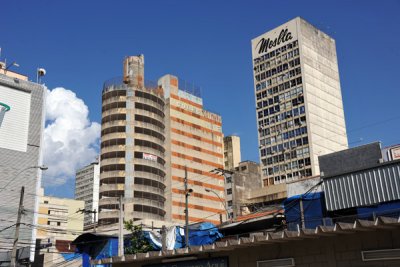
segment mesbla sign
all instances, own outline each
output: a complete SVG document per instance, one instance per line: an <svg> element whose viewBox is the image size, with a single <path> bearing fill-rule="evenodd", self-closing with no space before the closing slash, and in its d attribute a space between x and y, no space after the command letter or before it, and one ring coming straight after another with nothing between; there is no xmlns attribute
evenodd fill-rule
<svg viewBox="0 0 400 267"><path fill-rule="evenodd" d="M294 19L283 25L277 29L266 33L252 40L253 58L257 58L257 57L274 50L296 40L297 40L297 19Z"/></svg>
<svg viewBox="0 0 400 267"><path fill-rule="evenodd" d="M222 258L215 258L203 259L187 261L181 261L166 263L150 265L146 265L143 267L228 267L228 260L227 256Z"/></svg>
<svg viewBox="0 0 400 267"><path fill-rule="evenodd" d="M268 39L262 38L258 43L256 46L256 50L258 47L258 53L260 54L269 52L269 49L273 49L274 48L282 43L282 44L293 39L291 32L288 31L288 29L282 29L278 37L272 40L269 37Z"/></svg>

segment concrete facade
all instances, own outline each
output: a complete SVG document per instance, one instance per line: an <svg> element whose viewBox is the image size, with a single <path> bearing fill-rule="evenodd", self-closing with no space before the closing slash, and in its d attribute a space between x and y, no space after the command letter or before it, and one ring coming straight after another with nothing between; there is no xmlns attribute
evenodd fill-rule
<svg viewBox="0 0 400 267"><path fill-rule="evenodd" d="M76 212L80 209L84 209L84 201L71 199L46 196L41 196L39 206L37 239L44 239L53 238L63 240L73 240L83 232L84 218L83 214Z"/></svg>
<svg viewBox="0 0 400 267"><path fill-rule="evenodd" d="M261 236L254 236L246 239L243 237L241 245L234 240L223 242L203 247L203 252L193 248L189 253L180 252L178 256L169 255L159 257L155 256L151 259L144 256L133 258L126 256L122 261L116 258L112 260L112 265L118 267L130 266L131 267L138 267L147 266L151 267L172 266L213 266L211 265L196 265L196 261L211 259L226 258L227 264L219 265L214 266L233 267L295 266L300 267L393 267L400 265L400 261L399 257L391 259L387 256L388 252L397 255L396 251L400 246L400 240L397 238L400 234L399 228L394 228L390 227L385 229L381 228L370 231L366 227L361 231L351 231L345 234L322 234L317 237L299 238L286 236L279 240L268 242L266 239L263 243ZM367 261L363 260L363 252L371 252L376 250L383 259L376 259ZM166 256L169 263L160 263ZM184 258L192 262L183 262ZM283 264L283 262L290 262L290 264ZM173 260L175 256L176 261Z"/></svg>
<svg viewBox="0 0 400 267"><path fill-rule="evenodd" d="M234 170L232 175L226 177L225 191L226 195L226 206L230 215L231 220L236 218L236 217L248 214L249 210L246 208L249 202L250 192L255 189L262 188L262 182L260 172L260 166L258 163L250 161L242 161L238 165Z"/></svg>
<svg viewBox="0 0 400 267"><path fill-rule="evenodd" d="M187 168L188 188L193 189L193 193L189 196L189 219L190 223L205 221L210 221L219 224L219 214L225 214L224 201L224 177L209 172L216 168L223 168L223 138L221 117L204 109L202 100L197 89L188 85L183 81L172 75L166 75L159 79L158 84L164 89L166 101L166 133L167 165L166 202L167 212L166 219L181 223L185 222L185 193L184 189L185 167ZM213 190L209 192L205 191L206 187Z"/></svg>
<svg viewBox="0 0 400 267"><path fill-rule="evenodd" d="M220 214L225 214L224 203L224 177L209 172L214 168L223 168L223 138L221 117L204 109L199 89L171 75L166 75L159 79L158 84L144 83L144 55L125 58L124 64L124 78L109 81L104 84L103 93L99 203L99 224L105 226L118 222L119 205L118 200L121 195L124 199L124 219L162 221L166 220L183 223L185 219L185 196L184 187L185 167L187 167L189 188L194 190L189 199L189 222L211 221L218 224ZM217 196L210 192L206 192L205 188L213 189Z"/></svg>
<svg viewBox="0 0 400 267"><path fill-rule="evenodd" d="M124 212L124 220L141 220L145 219L164 220L165 212L164 201L165 177L166 173L165 166L165 146L164 97L162 87L144 81L144 55L125 57L124 64L123 78L119 78L105 82L103 89L102 104L102 120L100 172L99 207L99 225L107 225L117 223L119 219L119 197L123 196Z"/></svg>
<svg viewBox="0 0 400 267"><path fill-rule="evenodd" d="M97 223L98 204L99 200L99 190L100 168L99 163L100 162L96 161L76 171L75 186L75 200L82 200L85 202L84 209L88 211L96 212L94 213L84 213L84 227Z"/></svg>
<svg viewBox="0 0 400 267"><path fill-rule="evenodd" d="M336 53L335 40L302 19L298 17L252 40L252 46L255 90L257 109L257 118L259 130L259 150L262 167L263 185L268 187L305 177L314 176L319 174L318 156L345 149L348 147L341 91Z"/></svg>
<svg viewBox="0 0 400 267"><path fill-rule="evenodd" d="M241 161L241 159L240 136L235 136L231 135L233 136L228 136L224 137L224 163L225 169L230 170L231 170L238 166Z"/></svg>
<svg viewBox="0 0 400 267"><path fill-rule="evenodd" d="M37 225L38 199L38 194L40 187L42 172L38 167L42 165L42 153L44 121L44 106L46 87L42 85L28 81L28 77L9 71L0 73L0 102L9 106L10 110L1 115L0 136L0 190L1 194L0 203L0 213L3 220L0 220L0 229L4 229L0 232L0 242L3 249L0 253L11 250L13 242L13 240L9 238L14 236L15 227L8 227L16 223L20 196L21 186L25 187L24 199L23 203L25 212L22 217L19 235L20 240L24 240L24 243L20 242L17 247L30 247L26 244L32 243L36 238L36 229L30 225ZM34 254L32 252L29 260L33 261Z"/></svg>

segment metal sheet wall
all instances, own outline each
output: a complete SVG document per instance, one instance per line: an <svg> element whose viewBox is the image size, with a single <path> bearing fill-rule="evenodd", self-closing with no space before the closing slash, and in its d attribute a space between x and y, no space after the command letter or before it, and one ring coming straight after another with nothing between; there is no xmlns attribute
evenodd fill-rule
<svg viewBox="0 0 400 267"><path fill-rule="evenodd" d="M355 207L372 205L383 202L398 200L400 199L400 161L389 164L386 164L379 167L324 179L325 198L327 207L327 210L331 211Z"/></svg>

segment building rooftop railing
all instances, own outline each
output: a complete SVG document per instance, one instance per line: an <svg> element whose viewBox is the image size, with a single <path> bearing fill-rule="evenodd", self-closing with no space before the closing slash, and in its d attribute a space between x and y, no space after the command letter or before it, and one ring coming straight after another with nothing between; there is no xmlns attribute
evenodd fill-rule
<svg viewBox="0 0 400 267"><path fill-rule="evenodd" d="M178 81L179 90L181 90L193 95L197 97L201 98L201 87L200 87L196 85L192 82L189 82L179 78Z"/></svg>
<svg viewBox="0 0 400 267"><path fill-rule="evenodd" d="M125 83L124 84L123 78L122 76L118 76L110 79L104 82L103 86L103 90L102 92L103 94L109 91L111 91L117 89L121 90L125 90L129 88L129 85ZM144 83L144 88L140 88L143 89L150 91L158 89L159 89L159 87L157 83L153 81L147 80L145 80Z"/></svg>

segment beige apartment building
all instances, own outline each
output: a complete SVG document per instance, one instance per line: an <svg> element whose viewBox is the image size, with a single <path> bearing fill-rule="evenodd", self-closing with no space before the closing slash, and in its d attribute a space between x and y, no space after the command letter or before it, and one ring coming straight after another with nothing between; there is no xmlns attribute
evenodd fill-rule
<svg viewBox="0 0 400 267"><path fill-rule="evenodd" d="M319 174L318 156L346 149L348 146L336 51L335 40L303 19L298 17L252 40L252 51L258 128L259 150L261 162L263 185L270 188L271 196L270 200L286 197L285 186L280 185L287 182Z"/></svg>
<svg viewBox="0 0 400 267"><path fill-rule="evenodd" d="M84 208L84 201L64 198L60 198L41 195L39 202L39 206L37 235L36 239L50 239L67 240L72 241L83 232L84 219L84 215L78 211Z"/></svg>
<svg viewBox="0 0 400 267"><path fill-rule="evenodd" d="M165 164L165 120L164 109L165 103L162 87L144 81L144 55L125 57L122 78L116 78L106 82L103 87L102 102L102 118L100 172L99 205L99 212L98 223L103 226L119 222L119 198L123 196L124 214L124 219L143 220L147 219L162 221L165 217L164 195L166 171Z"/></svg>
<svg viewBox="0 0 400 267"><path fill-rule="evenodd" d="M124 77L105 82L103 90L99 202L99 224L104 226L118 222L119 210L119 197L123 196L124 212L124 219L140 220L158 224L162 221L171 221L181 223L185 222L185 197L186 193L184 188L185 168L187 168L188 187L194 191L189 197L189 222L211 221L219 224L220 214L225 214L224 203L224 177L210 172L216 168L223 168L223 138L220 116L205 110L198 89L171 75L166 75L159 79L158 84L144 83L144 55L126 57L124 64ZM207 193L205 188L214 190Z"/></svg>
<svg viewBox="0 0 400 267"><path fill-rule="evenodd" d="M224 163L225 169L230 170L232 170L238 166L241 161L240 136L230 135L232 136L227 136L223 138L224 146Z"/></svg>
<svg viewBox="0 0 400 267"><path fill-rule="evenodd" d="M198 88L183 81L172 75L166 75L159 79L159 84L164 89L166 101L166 154L167 168L166 191L166 219L181 223L185 221L185 192L184 188L185 168L187 168L187 178L188 188L193 190L189 197L189 223L208 221L219 224L221 214L225 217L224 203L225 199L224 188L224 177L210 172L216 168L223 168L223 138L221 117L204 109ZM212 189L208 192L204 189Z"/></svg>

